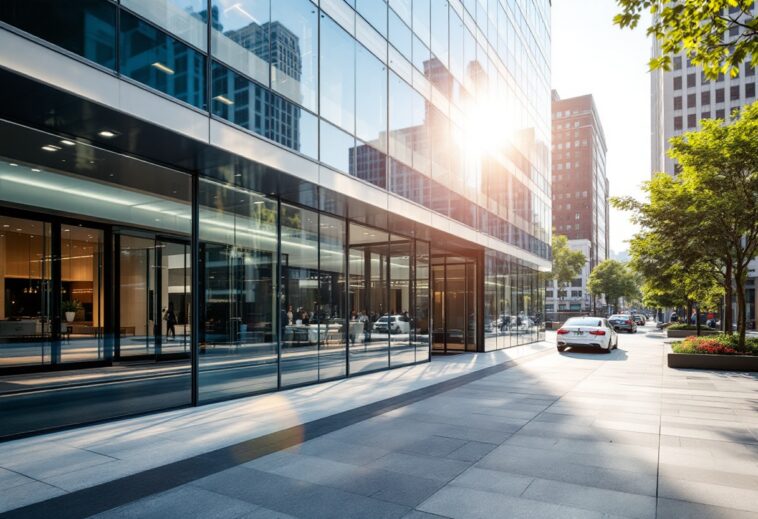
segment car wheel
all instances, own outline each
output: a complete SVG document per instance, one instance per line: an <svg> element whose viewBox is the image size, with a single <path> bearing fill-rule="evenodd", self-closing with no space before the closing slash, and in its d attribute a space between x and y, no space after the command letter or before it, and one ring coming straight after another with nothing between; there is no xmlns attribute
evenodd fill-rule
<svg viewBox="0 0 758 519"><path fill-rule="evenodd" d="M560 352L564 352L565 348L564 346L557 346L557 351Z"/></svg>

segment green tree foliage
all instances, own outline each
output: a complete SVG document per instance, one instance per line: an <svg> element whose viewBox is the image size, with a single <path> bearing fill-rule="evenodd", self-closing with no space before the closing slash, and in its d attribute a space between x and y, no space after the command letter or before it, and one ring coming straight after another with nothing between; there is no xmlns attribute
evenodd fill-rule
<svg viewBox="0 0 758 519"><path fill-rule="evenodd" d="M551 279L558 281L559 290L566 287L572 280L580 274L582 269L586 262L586 256L580 251L574 251L570 249L566 235L553 234L552 243L552 264Z"/></svg>
<svg viewBox="0 0 758 519"><path fill-rule="evenodd" d="M629 270L626 265L616 260L608 259L598 264L592 271L589 278L587 287L590 293L596 296L605 294L607 301L612 301L617 309L619 299L624 298L633 299L639 296L639 288L637 284L637 279L634 273Z"/></svg>
<svg viewBox="0 0 758 519"><path fill-rule="evenodd" d="M749 262L758 254L758 102L742 109L730 126L719 120L704 120L701 129L672 139L670 154L683 168L676 177L660 174L644 186L650 202L639 202L630 198L613 199L614 207L632 211L634 220L644 229L633 238L631 246L633 264L651 285L658 284L658 290L667 286L674 292L683 291L687 299L712 303L721 291L730 302L733 287L737 303L737 317L740 347L744 347L746 320L745 286ZM731 318L727 315L725 330L731 334ZM721 282L722 288L715 287L714 282ZM669 278L669 286L661 281Z"/></svg>
<svg viewBox="0 0 758 519"><path fill-rule="evenodd" d="M702 66L709 79L715 79L720 72L736 75L742 62L750 59L755 67L758 63L758 18L753 18L751 10L756 0L616 0L621 10L614 18L614 23L623 28L635 28L639 23L643 13L648 11L652 16L652 23L647 29L647 34L658 39L662 51L661 56L650 60L650 69L670 70L672 56L684 51L694 64ZM739 36L734 39L729 37L729 31L734 28L739 29Z"/></svg>

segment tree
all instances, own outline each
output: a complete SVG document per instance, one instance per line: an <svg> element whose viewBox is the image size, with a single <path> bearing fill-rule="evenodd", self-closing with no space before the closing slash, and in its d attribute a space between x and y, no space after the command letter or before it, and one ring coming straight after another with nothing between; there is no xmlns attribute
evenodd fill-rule
<svg viewBox="0 0 758 519"><path fill-rule="evenodd" d="M751 10L756 0L616 0L622 11L614 17L614 23L622 28L635 28L639 23L643 12L648 11L653 17L652 23L647 29L647 34L656 38L661 45L662 55L649 61L650 69L670 70L672 56L684 51L694 64L703 67L705 74L713 80L721 73L737 74L741 63L749 58L753 66L758 65L758 18L753 18ZM728 36L732 29L738 29L739 35L733 39Z"/></svg>
<svg viewBox="0 0 758 519"><path fill-rule="evenodd" d="M570 249L566 235L553 234L552 245L552 269L550 278L558 282L559 291L567 286L573 279L579 275L586 262L586 256L580 251L574 251Z"/></svg>
<svg viewBox="0 0 758 519"><path fill-rule="evenodd" d="M618 303L620 298L633 298L639 296L639 289L634 274L622 263L616 260L608 259L600 263L594 268L590 274L588 282L588 291L595 296L605 294L607 301L613 301L616 308L618 308Z"/></svg>
<svg viewBox="0 0 758 519"><path fill-rule="evenodd" d="M634 212L633 220L642 225L644 231L635 236L631 248L637 242L636 266L647 262L660 267L662 274L675 275L671 285L684 284L689 298L712 299L717 292L711 283L714 279L721 282L726 299L725 332L731 333L731 305L732 293L736 294L739 347L745 349L746 305L744 292L749 263L758 251L758 103L753 103L734 116L731 125L724 125L722 120L703 120L701 129L672 139L670 154L683 168L675 178L661 173L644 186L650 198L649 202L640 202L629 198L613 199L613 206ZM643 243L644 239L657 242L658 250Z"/></svg>
<svg viewBox="0 0 758 519"><path fill-rule="evenodd" d="M700 131L689 132L679 137L672 138L670 154L683 167L679 178L685 188L692 194L695 204L691 209L692 214L703 227L696 232L704 232L712 239L710 251L718 253L724 258L734 284L738 314L739 348L745 349L746 314L745 288L748 272L748 265L758 252L758 101L744 107L732 123L725 126L721 120L703 120Z"/></svg>

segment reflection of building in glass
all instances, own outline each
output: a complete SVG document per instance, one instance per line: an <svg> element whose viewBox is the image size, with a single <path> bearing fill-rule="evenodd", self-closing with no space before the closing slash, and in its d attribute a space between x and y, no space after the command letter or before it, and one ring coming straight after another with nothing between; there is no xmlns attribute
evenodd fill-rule
<svg viewBox="0 0 758 519"><path fill-rule="evenodd" d="M294 33L278 22L259 24L253 22L240 29L226 31L224 35L256 55L293 79L299 81L302 70L302 62L298 37ZM249 116L239 115L240 120L257 121L252 125L240 124L277 142L293 149L300 149L300 137L299 133L301 112L299 107L280 98L261 91L260 96L266 98L265 102L257 97L254 104L243 102L233 109L238 112L249 111ZM239 89L246 89L247 85L240 84Z"/></svg>

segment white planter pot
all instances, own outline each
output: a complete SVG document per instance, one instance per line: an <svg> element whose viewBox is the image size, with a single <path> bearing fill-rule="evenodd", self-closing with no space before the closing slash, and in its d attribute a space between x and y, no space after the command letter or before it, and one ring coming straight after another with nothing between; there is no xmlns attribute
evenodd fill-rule
<svg viewBox="0 0 758 519"><path fill-rule="evenodd" d="M65 312L65 317L67 322L73 322L75 318L76 312Z"/></svg>

